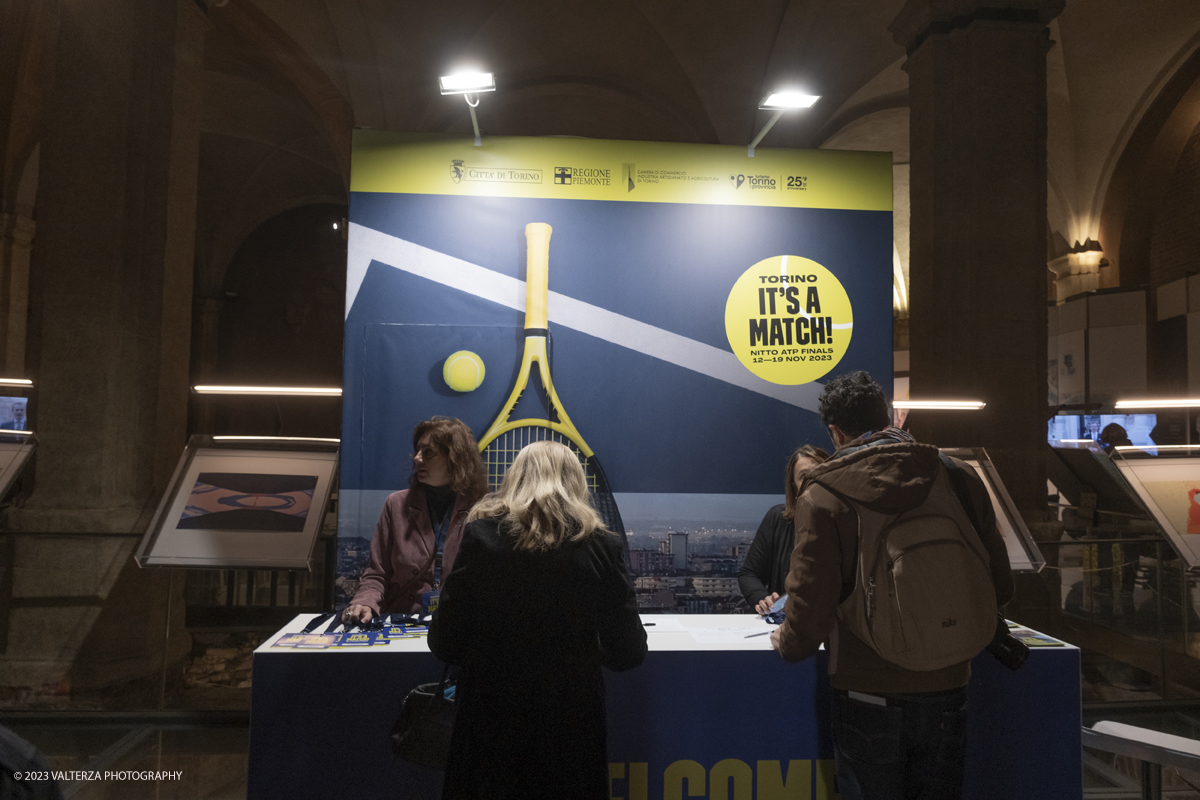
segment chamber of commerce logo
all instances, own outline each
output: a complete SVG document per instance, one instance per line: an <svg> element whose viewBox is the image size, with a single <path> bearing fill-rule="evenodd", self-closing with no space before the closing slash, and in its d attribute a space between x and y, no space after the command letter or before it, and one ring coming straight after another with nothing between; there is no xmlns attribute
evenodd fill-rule
<svg viewBox="0 0 1200 800"><path fill-rule="evenodd" d="M632 163L624 163L622 166L622 179L626 186L627 192L632 192L636 186L636 164Z"/></svg>
<svg viewBox="0 0 1200 800"><path fill-rule="evenodd" d="M735 189L741 188L741 187L745 181L746 177L744 174L731 174L729 178Z"/></svg>
<svg viewBox="0 0 1200 800"><path fill-rule="evenodd" d="M451 178L455 183L459 183L463 180L464 174L463 163L464 165L464 160L458 159L453 159L450 169Z"/></svg>

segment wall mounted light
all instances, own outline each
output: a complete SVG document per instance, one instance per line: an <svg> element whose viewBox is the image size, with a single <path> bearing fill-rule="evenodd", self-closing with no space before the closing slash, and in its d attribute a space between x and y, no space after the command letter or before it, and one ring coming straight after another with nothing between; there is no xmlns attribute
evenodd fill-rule
<svg viewBox="0 0 1200 800"><path fill-rule="evenodd" d="M475 137L474 146L481 146L481 137L475 109L479 103L478 95L483 92L491 92L496 90L496 86L493 73L489 72L469 72L463 71L439 78L439 88L442 95L462 94L469 108ZM475 99L472 103L471 95L475 95Z"/></svg>
<svg viewBox="0 0 1200 800"><path fill-rule="evenodd" d="M341 396L343 390L339 387L282 387L198 385L193 387L193 391L199 394L246 395L288 396Z"/></svg>
<svg viewBox="0 0 1200 800"><path fill-rule="evenodd" d="M333 443L340 443L340 439L336 438L303 437L257 436L217 435L212 437L214 441L309 441Z"/></svg>
<svg viewBox="0 0 1200 800"><path fill-rule="evenodd" d="M767 133L785 112L812 107L821 97L817 95L811 95L798 90L784 90L769 94L759 104L759 110L771 110L775 112L748 147L748 157L755 158L755 148Z"/></svg>
<svg viewBox="0 0 1200 800"><path fill-rule="evenodd" d="M31 380L18 378L0 378L0 386L8 386L32 388L33 384Z"/></svg>
<svg viewBox="0 0 1200 800"><path fill-rule="evenodd" d="M916 410L957 410L976 411L984 408L986 403L974 400L895 400L892 405L895 409Z"/></svg>
<svg viewBox="0 0 1200 800"><path fill-rule="evenodd" d="M1115 409L1156 409L1179 408L1200 408L1200 398L1166 398L1164 399L1129 400L1120 400L1115 403Z"/></svg>
<svg viewBox="0 0 1200 800"><path fill-rule="evenodd" d="M1121 446L1116 446L1112 449L1119 451L1174 450L1193 450L1200 449L1200 445L1190 445L1184 444L1182 445L1143 445Z"/></svg>

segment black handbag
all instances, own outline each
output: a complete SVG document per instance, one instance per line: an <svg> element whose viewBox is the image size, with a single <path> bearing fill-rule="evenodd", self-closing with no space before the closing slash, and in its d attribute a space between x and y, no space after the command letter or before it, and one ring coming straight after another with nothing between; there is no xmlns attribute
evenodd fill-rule
<svg viewBox="0 0 1200 800"><path fill-rule="evenodd" d="M402 703L399 715L392 728L390 735L393 751L398 758L423 767L444 770L447 762L456 711L456 702L443 696L449 681L449 666L447 665L440 682L420 685L408 693Z"/></svg>

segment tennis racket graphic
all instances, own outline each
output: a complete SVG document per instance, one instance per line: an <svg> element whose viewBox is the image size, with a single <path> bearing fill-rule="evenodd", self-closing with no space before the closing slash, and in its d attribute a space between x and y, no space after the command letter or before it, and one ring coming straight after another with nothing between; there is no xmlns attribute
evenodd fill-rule
<svg viewBox="0 0 1200 800"><path fill-rule="evenodd" d="M583 465L594 506L608 529L619 535L627 558L628 548L623 521L600 462L567 414L558 396L551 377L547 347L548 331L548 285L549 245L552 229L547 223L531 223L526 226L527 253L524 346L520 369L509 397L485 434L481 437L479 447L487 470L490 489L496 490L517 453L530 442L547 440L559 442L571 448ZM536 364L539 380L550 404L549 416L557 419L509 419L527 386Z"/></svg>

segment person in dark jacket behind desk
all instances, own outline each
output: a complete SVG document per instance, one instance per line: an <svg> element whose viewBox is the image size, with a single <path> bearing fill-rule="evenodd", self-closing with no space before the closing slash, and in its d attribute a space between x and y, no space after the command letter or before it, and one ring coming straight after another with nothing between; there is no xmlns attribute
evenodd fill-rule
<svg viewBox="0 0 1200 800"><path fill-rule="evenodd" d="M783 591L795 538L793 520L796 502L802 482L809 472L829 458L829 453L812 445L803 445L791 454L785 473L785 503L771 508L761 522L738 575L740 589L749 606L760 615L768 613Z"/></svg>
<svg viewBox="0 0 1200 800"><path fill-rule="evenodd" d="M618 538L606 530L589 502L585 476L577 457L563 444L537 441L521 449L496 493L486 495L471 512L452 572L447 576L427 640L436 657L460 667L456 691L457 713L444 780L443 799L605 800L609 797L603 667L625 671L641 664L648 646Z"/></svg>

